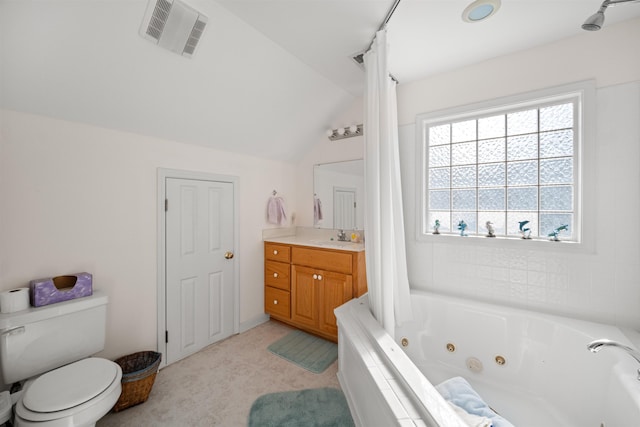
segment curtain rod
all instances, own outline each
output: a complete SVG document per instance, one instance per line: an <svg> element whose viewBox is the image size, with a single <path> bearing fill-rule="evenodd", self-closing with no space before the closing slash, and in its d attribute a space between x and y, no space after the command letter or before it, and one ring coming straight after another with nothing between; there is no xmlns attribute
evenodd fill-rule
<svg viewBox="0 0 640 427"><path fill-rule="evenodd" d="M401 0L395 0L393 4L387 13L382 23L379 27L377 31L384 29L386 25L387 25L394 13ZM372 39L368 46L359 56L361 56L365 53L369 51L373 45L376 35L377 34L374 34Z"/></svg>
<svg viewBox="0 0 640 427"><path fill-rule="evenodd" d="M388 12L383 22L379 28L379 31L383 29L385 25L387 25L394 13L401 0L395 0L394 3Z"/></svg>
<svg viewBox="0 0 640 427"><path fill-rule="evenodd" d="M383 30L390 20L399 4L401 0L395 0L393 4L387 13L382 23L378 29L378 31ZM374 34L373 38L366 49L352 58L356 63L362 66L364 65L364 54L370 50L373 45L376 35ZM391 79L398 83L399 83L397 79L392 75L390 75Z"/></svg>

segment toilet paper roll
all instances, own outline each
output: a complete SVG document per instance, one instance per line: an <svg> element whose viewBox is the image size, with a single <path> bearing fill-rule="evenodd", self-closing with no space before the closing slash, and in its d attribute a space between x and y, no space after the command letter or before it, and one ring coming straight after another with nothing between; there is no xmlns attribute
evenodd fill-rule
<svg viewBox="0 0 640 427"><path fill-rule="evenodd" d="M11 290L5 291L0 293L0 313L11 313L29 308L29 288L17 288Z"/></svg>

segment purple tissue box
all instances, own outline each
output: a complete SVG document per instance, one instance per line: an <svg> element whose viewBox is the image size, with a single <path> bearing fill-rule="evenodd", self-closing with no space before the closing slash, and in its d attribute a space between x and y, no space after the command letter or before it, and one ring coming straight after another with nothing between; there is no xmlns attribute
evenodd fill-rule
<svg viewBox="0 0 640 427"><path fill-rule="evenodd" d="M30 281L30 298L32 306L38 307L92 295L92 274L85 272L81 273L40 279Z"/></svg>

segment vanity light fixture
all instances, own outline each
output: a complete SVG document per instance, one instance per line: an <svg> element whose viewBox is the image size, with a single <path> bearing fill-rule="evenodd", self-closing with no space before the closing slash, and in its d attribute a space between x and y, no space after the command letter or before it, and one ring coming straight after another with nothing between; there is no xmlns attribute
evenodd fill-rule
<svg viewBox="0 0 640 427"><path fill-rule="evenodd" d="M326 133L329 140L333 141L351 137L363 135L363 125L362 124L358 125L352 125L348 127L343 127L335 129L329 129Z"/></svg>
<svg viewBox="0 0 640 427"><path fill-rule="evenodd" d="M475 0L465 8L462 14L462 19L466 22L472 23L482 21L492 16L497 12L501 5L501 0Z"/></svg>

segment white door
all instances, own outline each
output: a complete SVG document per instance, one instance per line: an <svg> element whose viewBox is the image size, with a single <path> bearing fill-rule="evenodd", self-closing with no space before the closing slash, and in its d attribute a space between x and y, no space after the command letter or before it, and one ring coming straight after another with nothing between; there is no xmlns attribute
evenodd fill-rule
<svg viewBox="0 0 640 427"><path fill-rule="evenodd" d="M334 229L351 230L355 229L356 205L356 190L352 188L346 188L334 187Z"/></svg>
<svg viewBox="0 0 640 427"><path fill-rule="evenodd" d="M203 180L166 178L165 224L166 242L166 297L166 363L170 364L232 334L234 329L235 290L233 249L234 239L234 194L233 183Z"/></svg>

